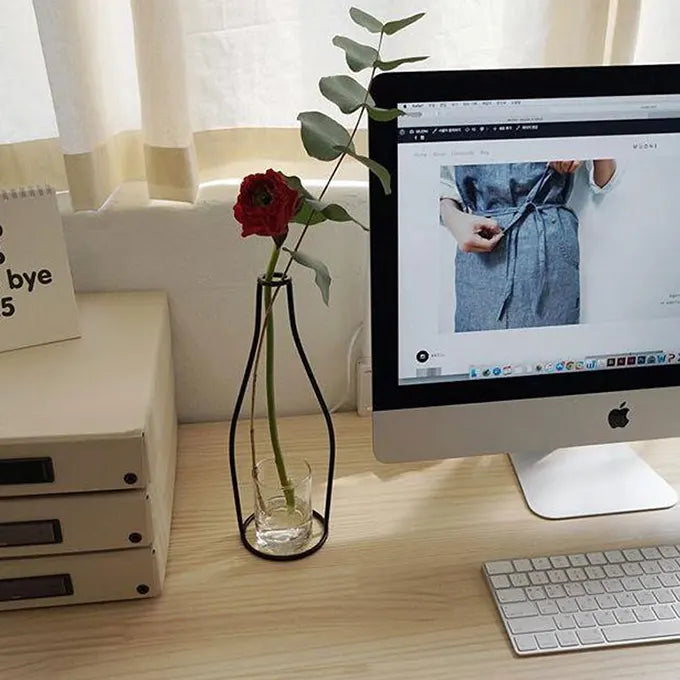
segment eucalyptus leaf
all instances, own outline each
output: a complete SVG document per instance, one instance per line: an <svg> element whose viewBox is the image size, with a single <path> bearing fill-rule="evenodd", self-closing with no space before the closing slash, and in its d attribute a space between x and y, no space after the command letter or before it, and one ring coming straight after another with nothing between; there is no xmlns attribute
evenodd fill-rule
<svg viewBox="0 0 680 680"><path fill-rule="evenodd" d="M352 71L357 72L372 67L379 58L378 52L372 47L361 44L344 36L335 36L332 41L334 45L344 50L345 52L347 64Z"/></svg>
<svg viewBox="0 0 680 680"><path fill-rule="evenodd" d="M394 69L406 63L413 63L418 62L424 60L428 58L427 56L420 56L416 57L410 57L404 58L388 61L376 60L375 65L379 70L384 71L389 71Z"/></svg>
<svg viewBox="0 0 680 680"><path fill-rule="evenodd" d="M325 264L319 260L299 251L295 251L285 247L283 249L290 254L292 259L297 263L305 267L312 269L315 273L315 282L321 293L322 298L325 304L329 305L329 299L331 280L330 272Z"/></svg>
<svg viewBox="0 0 680 680"><path fill-rule="evenodd" d="M291 222L306 225L314 225L326 221L326 217L317 211L308 204L306 199L314 199L314 197L303 185L299 177L295 176L287 176L281 173L289 187L298 193L301 197L299 208L295 215L291 218Z"/></svg>
<svg viewBox="0 0 680 680"><path fill-rule="evenodd" d="M356 153L357 152L347 150L347 154L364 165L377 176L381 183L384 191L387 196L391 193L391 177L389 171L379 163L374 160Z"/></svg>
<svg viewBox="0 0 680 680"><path fill-rule="evenodd" d="M324 222L327 218L313 207L308 200L303 199L298 210L295 215L291 218L291 222L304 225L315 225Z"/></svg>
<svg viewBox="0 0 680 680"><path fill-rule="evenodd" d="M314 198L312 194L303 186L302 182L299 177L295 176L288 176L282 173L280 173L283 177L290 188L298 192L301 196L309 198Z"/></svg>
<svg viewBox="0 0 680 680"><path fill-rule="evenodd" d="M385 23L382 29L386 35L392 35L397 32L416 22L423 17L426 13L420 13L406 18Z"/></svg>
<svg viewBox="0 0 680 680"><path fill-rule="evenodd" d="M355 218L350 215L345 208L337 204L326 204L320 201L308 200L306 202L309 206L323 215L328 220L339 222L345 222L349 221L353 222L362 228L364 231L368 231L367 227Z"/></svg>
<svg viewBox="0 0 680 680"><path fill-rule="evenodd" d="M305 150L311 157L326 161L332 161L339 157L346 148L354 152L354 147L348 131L338 123L328 116L320 112L301 112L297 117L301 124L301 136Z"/></svg>
<svg viewBox="0 0 680 680"><path fill-rule="evenodd" d="M363 11L353 6L349 11L350 16L353 21L367 30L372 33L380 33L383 29L383 24L374 17Z"/></svg>
<svg viewBox="0 0 680 680"><path fill-rule="evenodd" d="M366 103L373 107L375 104L374 100L363 86L352 77L345 75L337 75L335 76L323 77L319 82L319 88L322 94L329 100L337 105L343 113L349 114L354 112Z"/></svg>
<svg viewBox="0 0 680 680"><path fill-rule="evenodd" d="M367 105L366 109L368 114L371 119L382 122L390 121L404 114L404 112L396 108L386 109Z"/></svg>

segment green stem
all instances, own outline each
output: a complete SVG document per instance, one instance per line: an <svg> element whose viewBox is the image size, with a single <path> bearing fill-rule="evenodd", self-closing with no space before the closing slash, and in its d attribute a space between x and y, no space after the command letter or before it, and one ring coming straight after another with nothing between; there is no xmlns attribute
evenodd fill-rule
<svg viewBox="0 0 680 680"><path fill-rule="evenodd" d="M275 343L274 318L272 306L272 289L269 285L264 287L265 310L270 310L265 319L266 329L266 391L268 423L275 464L288 509L293 510L295 506L294 492L287 474L280 443L276 415L274 368L274 355ZM266 281L271 282L281 252L280 248L275 246L268 265L265 277Z"/></svg>

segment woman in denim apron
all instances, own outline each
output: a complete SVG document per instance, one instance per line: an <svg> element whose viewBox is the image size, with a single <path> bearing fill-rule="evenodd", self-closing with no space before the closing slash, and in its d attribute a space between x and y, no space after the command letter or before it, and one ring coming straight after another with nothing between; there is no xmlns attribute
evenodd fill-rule
<svg viewBox="0 0 680 680"><path fill-rule="evenodd" d="M579 324L580 312L578 217L566 204L573 186L573 174L582 163L575 161L553 161L458 166L442 168L443 194L441 204L442 223L450 229L458 243L455 282L456 305L455 332ZM597 191L610 186L616 168L613 160L592 161L590 168L591 185Z"/></svg>

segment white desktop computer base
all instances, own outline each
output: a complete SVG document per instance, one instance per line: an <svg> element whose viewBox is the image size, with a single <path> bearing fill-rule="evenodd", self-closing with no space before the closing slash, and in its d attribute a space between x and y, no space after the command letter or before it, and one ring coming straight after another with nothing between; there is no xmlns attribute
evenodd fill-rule
<svg viewBox="0 0 680 680"><path fill-rule="evenodd" d="M548 519L562 519L587 516L669 508L676 504L679 495L627 444L606 444L554 450L548 454L511 454L510 458L528 506L536 515Z"/></svg>

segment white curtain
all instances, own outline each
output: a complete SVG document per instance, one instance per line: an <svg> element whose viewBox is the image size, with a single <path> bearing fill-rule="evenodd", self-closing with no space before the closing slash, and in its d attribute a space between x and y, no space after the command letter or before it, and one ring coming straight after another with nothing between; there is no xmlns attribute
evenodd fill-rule
<svg viewBox="0 0 680 680"><path fill-rule="evenodd" d="M75 208L98 208L123 180L147 180L150 196L192 201L199 181L253 168L260 159L290 160L303 156L295 130L297 112L315 108L338 115L317 91L316 84L321 75L346 72L342 51L330 45L332 36L339 33L367 43L373 37L351 22L346 12L354 4L385 21L426 10L426 18L385 41L384 57L429 54L430 59L414 68L443 69L512 66L675 61L680 55L674 29L680 18L680 2L673 0L266 0L3 0L0 16L0 90L4 93L0 116L0 185L50 182L58 188L69 188Z"/></svg>

